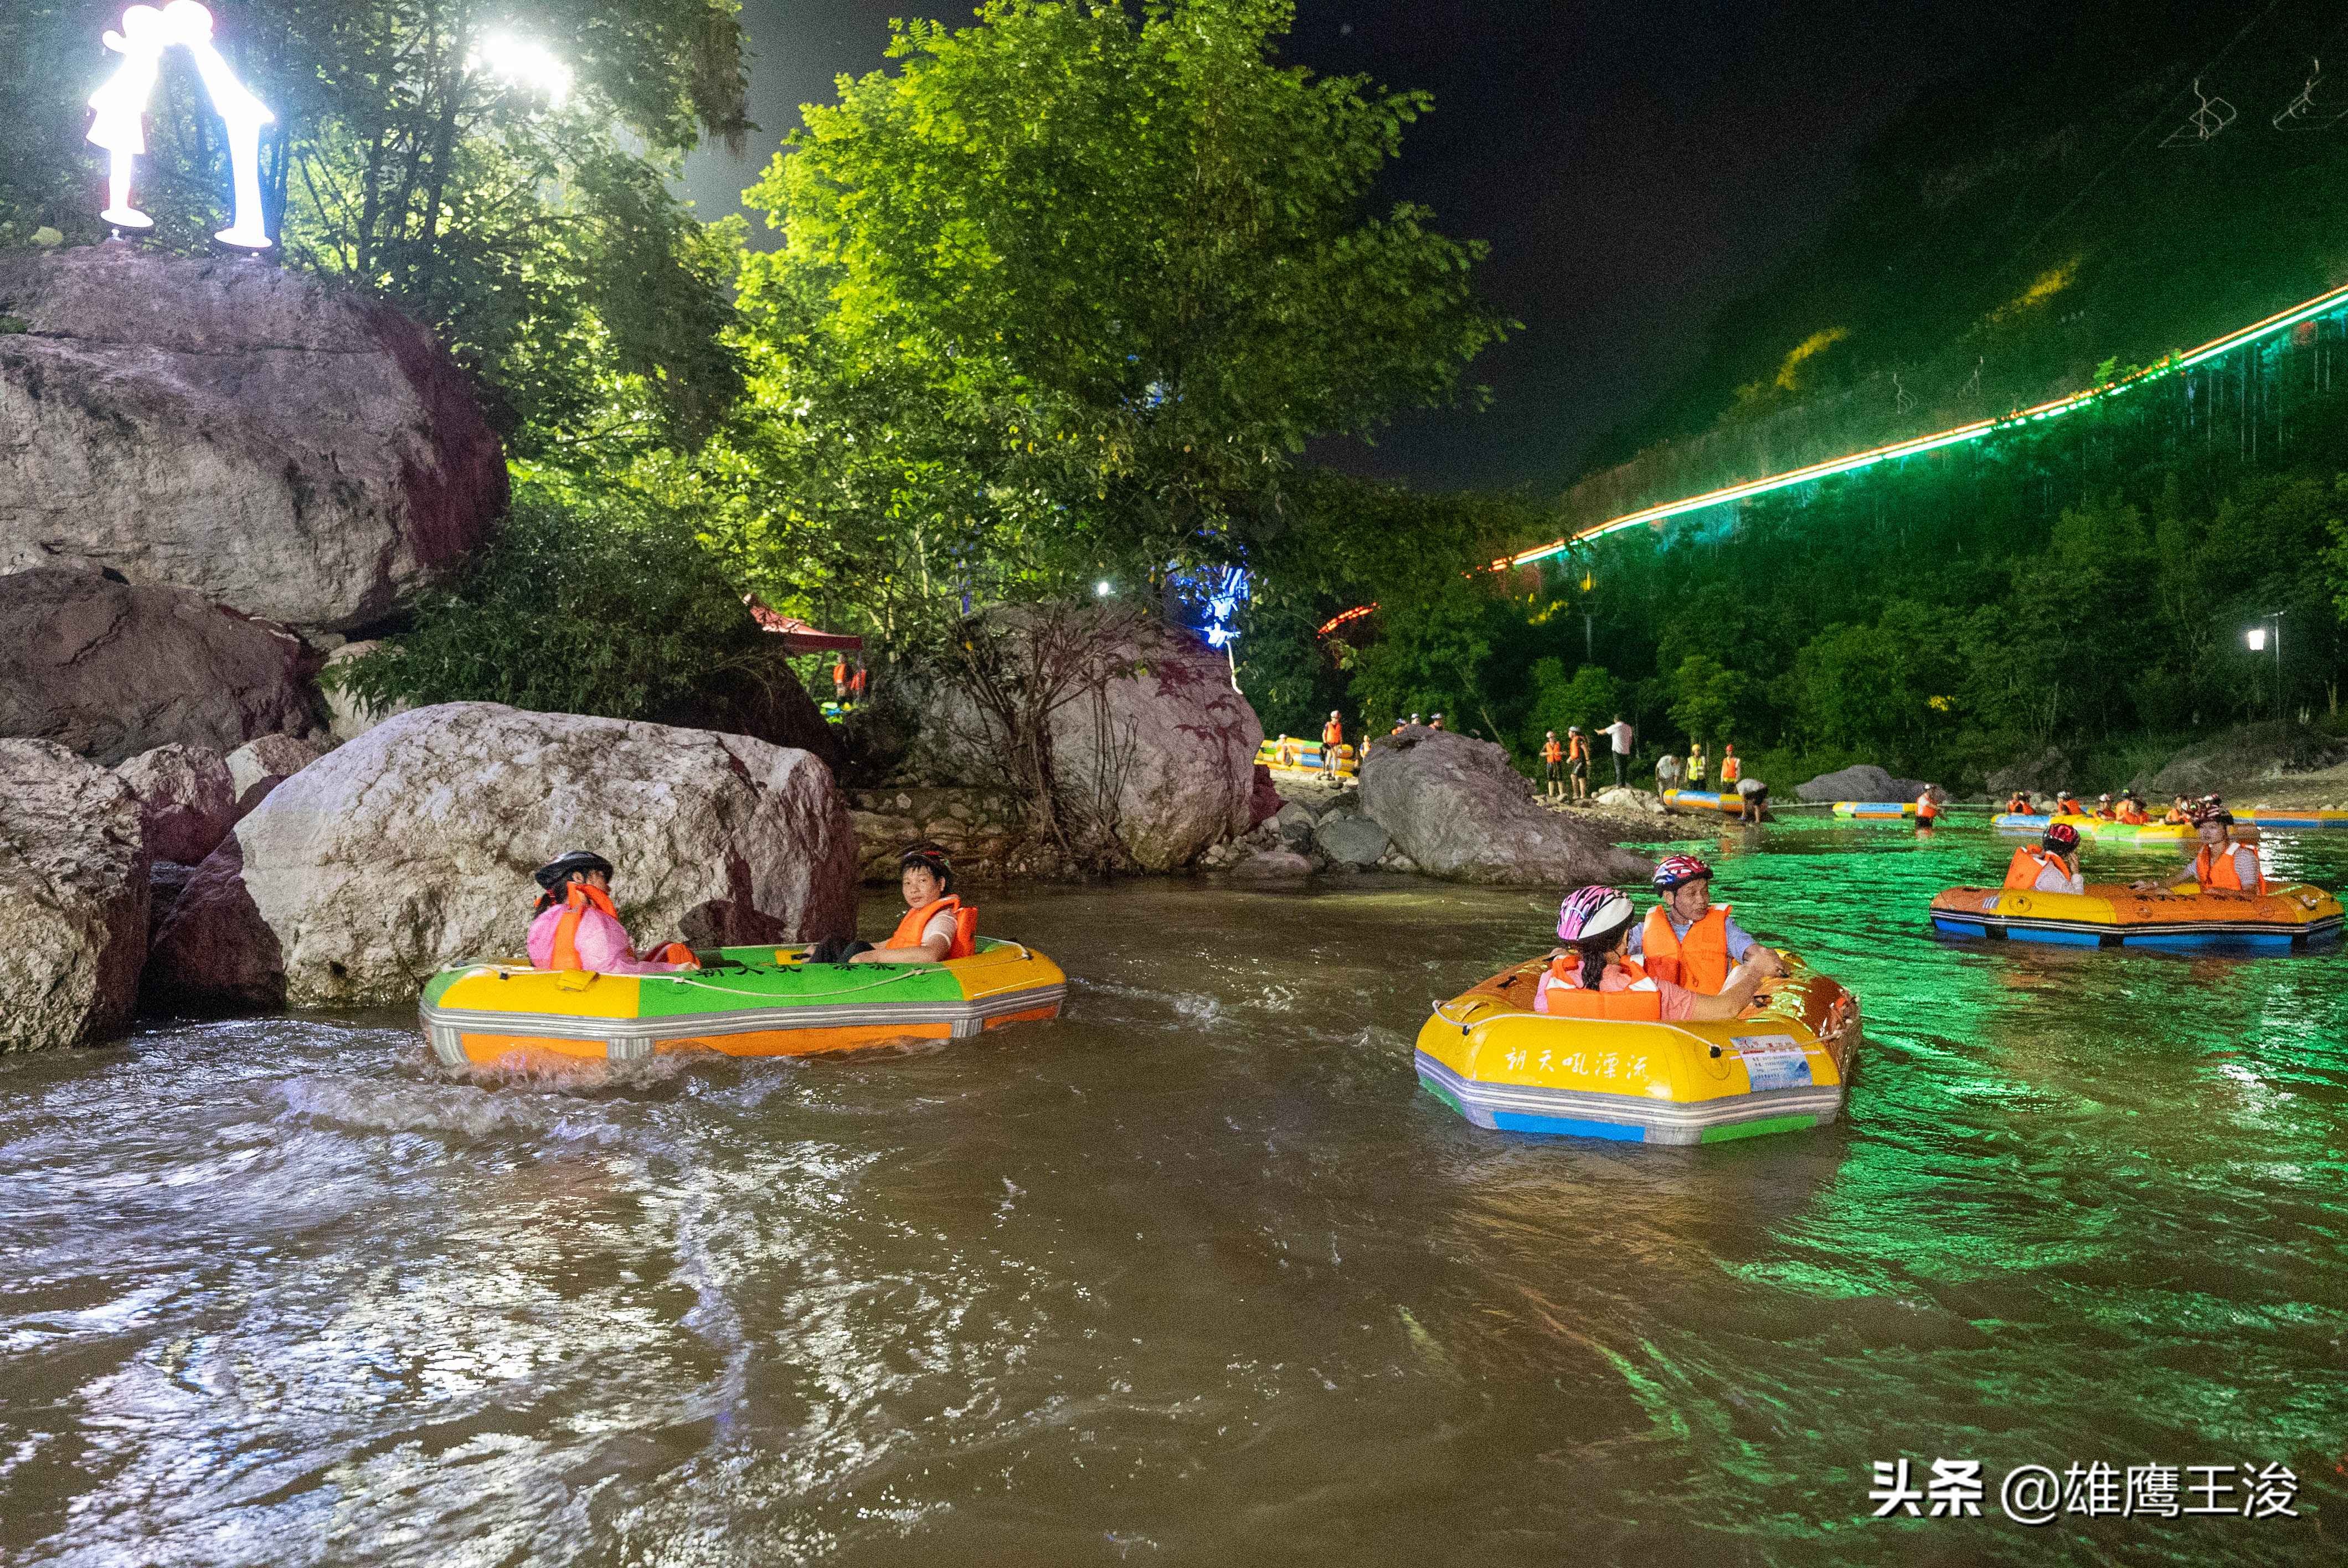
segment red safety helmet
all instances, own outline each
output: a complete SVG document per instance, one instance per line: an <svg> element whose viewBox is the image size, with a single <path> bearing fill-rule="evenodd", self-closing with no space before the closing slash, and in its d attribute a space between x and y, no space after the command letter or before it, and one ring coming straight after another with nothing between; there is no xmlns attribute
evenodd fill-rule
<svg viewBox="0 0 2348 1568"><path fill-rule="evenodd" d="M1713 879L1713 868L1697 857L1676 853L1660 861L1653 875L1653 886L1660 891L1668 892L1689 882Z"/></svg>
<svg viewBox="0 0 2348 1568"><path fill-rule="evenodd" d="M2078 831L2069 824L2058 822L2051 825L2045 829L2043 839L2044 847L2064 854L2075 853L2080 842Z"/></svg>

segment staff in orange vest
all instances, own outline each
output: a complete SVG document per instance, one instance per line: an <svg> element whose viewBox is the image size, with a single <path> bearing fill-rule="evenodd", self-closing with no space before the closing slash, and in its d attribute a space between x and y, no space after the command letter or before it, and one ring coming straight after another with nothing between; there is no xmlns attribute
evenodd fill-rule
<svg viewBox="0 0 2348 1568"><path fill-rule="evenodd" d="M1590 743L1587 737L1578 725L1570 725L1568 736L1568 772L1572 783L1574 797L1577 801L1587 801L1589 794Z"/></svg>
<svg viewBox="0 0 2348 1568"><path fill-rule="evenodd" d="M2193 862L2181 874L2163 883L2142 881L2131 885L2139 892L2158 887L2174 893L2191 886L2196 892L2237 891L2264 895L2267 889L2256 848L2248 844L2230 842L2235 820L2230 811L2207 806L2193 815L2199 841Z"/></svg>
<svg viewBox="0 0 2348 1568"><path fill-rule="evenodd" d="M1783 964L1770 949L1755 946L1749 960L1732 972L1720 994L1705 994L1653 975L1628 953L1633 911L1631 900L1608 886L1585 886L1570 893L1560 905L1557 931L1563 947L1554 949L1533 998L1534 1011L1559 1016L1636 1021L1711 1021L1735 1018L1750 1006L1760 981L1784 973Z"/></svg>
<svg viewBox="0 0 2348 1568"><path fill-rule="evenodd" d="M610 893L613 866L607 859L589 850L573 850L540 867L533 876L542 891L525 942L533 968L611 974L664 974L699 967L692 951L682 943L670 943L639 955L620 920Z"/></svg>
<svg viewBox="0 0 2348 1568"><path fill-rule="evenodd" d="M1322 732L1322 769L1324 778L1334 780L1338 771L1338 753L1344 743L1344 733L1340 711L1332 710Z"/></svg>
<svg viewBox="0 0 2348 1568"><path fill-rule="evenodd" d="M1704 994L1716 994L1724 989L1733 967L1747 959L1759 944L1731 918L1731 906L1710 903L1709 893L1714 874L1710 866L1692 856L1673 855L1659 862L1653 881L1662 899L1630 938L1629 950L1653 974Z"/></svg>
<svg viewBox="0 0 2348 1568"><path fill-rule="evenodd" d="M2003 886L2010 889L2079 894L2085 891L2084 877L2077 862L2079 834L2070 824L2057 823L2048 825L2036 850L2026 845L2016 847L2006 872Z"/></svg>
<svg viewBox="0 0 2348 1568"><path fill-rule="evenodd" d="M1563 792L1563 776L1561 765L1564 751L1559 742L1556 732L1552 729L1545 732L1545 739L1540 753L1543 764L1544 799L1559 799Z"/></svg>
<svg viewBox="0 0 2348 1568"><path fill-rule="evenodd" d="M1938 786L1927 784L1915 803L1917 825L1921 829L1935 828L1941 810Z"/></svg>

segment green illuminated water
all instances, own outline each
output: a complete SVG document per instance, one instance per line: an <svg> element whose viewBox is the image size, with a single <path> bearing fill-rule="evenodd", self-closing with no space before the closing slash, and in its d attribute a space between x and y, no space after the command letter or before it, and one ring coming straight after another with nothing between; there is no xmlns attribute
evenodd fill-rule
<svg viewBox="0 0 2348 1568"><path fill-rule="evenodd" d="M1428 1002L1547 944L1543 897L1377 879L1288 894L1166 882L985 897L983 919L1062 958L1077 980L1067 1019L960 1045L815 1061L673 1064L601 1082L471 1081L432 1066L405 1018L273 1020L158 1028L118 1050L0 1061L0 1559L12 1563L2338 1563L2348 1553L2348 991L2339 954L2234 959L1940 942L1921 912L1940 886L1993 878L2008 845L1982 832L1858 826L1704 842L1742 919L1851 984L1869 1019L1847 1120L1830 1129L1686 1151L1479 1133L1413 1086L1410 1043ZM1994 1481L2016 1463L2287 1463L2302 1520L2071 1521L2033 1531L1997 1517ZM1993 1491L1982 1520L1869 1520L1870 1460L1980 1458ZM2271 871L2348 883L2348 835L2274 838ZM2163 856L2089 848L2090 875L2164 865Z"/></svg>

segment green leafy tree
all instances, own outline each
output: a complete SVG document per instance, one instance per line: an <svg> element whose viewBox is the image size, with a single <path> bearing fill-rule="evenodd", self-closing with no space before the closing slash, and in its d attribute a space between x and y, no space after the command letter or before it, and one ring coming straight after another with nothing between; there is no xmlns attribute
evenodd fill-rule
<svg viewBox="0 0 2348 1568"><path fill-rule="evenodd" d="M1373 433L1398 410L1465 397L1463 369L1505 324L1473 297L1468 276L1481 247L1444 238L1422 208L1370 210L1371 190L1427 98L1280 65L1274 48L1292 19L1289 0L1152 0L1136 10L1077 0L986 0L973 27L900 23L889 50L900 67L844 83L839 102L805 109L806 127L748 197L785 235L783 249L746 264L742 301L770 342L792 342L822 373L778 369L813 437L841 446L901 430L944 470L899 475L906 507L936 529L1021 537L1063 579L1106 569L1135 582L1181 561L1234 559L1285 526L1282 484L1308 438ZM860 455L818 464L835 475L859 467Z"/></svg>
<svg viewBox="0 0 2348 1568"><path fill-rule="evenodd" d="M1703 741L1715 744L1732 733L1746 700L1750 683L1745 675L1705 655L1691 653L1682 661L1671 676L1670 719L1693 741Z"/></svg>

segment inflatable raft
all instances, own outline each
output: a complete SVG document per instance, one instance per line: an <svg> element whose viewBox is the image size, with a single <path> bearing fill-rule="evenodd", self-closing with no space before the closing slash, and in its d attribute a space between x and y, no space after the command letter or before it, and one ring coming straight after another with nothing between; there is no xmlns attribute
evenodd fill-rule
<svg viewBox="0 0 2348 1568"><path fill-rule="evenodd" d="M1716 811L1735 815L1742 810L1742 797L1736 794L1672 789L1661 792L1661 799L1666 807L1685 811Z"/></svg>
<svg viewBox="0 0 2348 1568"><path fill-rule="evenodd" d="M1262 742L1254 759L1256 763L1279 771L1321 774L1323 770L1323 743L1283 736ZM1336 750L1336 771L1340 777L1353 777L1358 773L1355 747L1342 743Z"/></svg>
<svg viewBox="0 0 2348 1568"><path fill-rule="evenodd" d="M2254 825L2264 829L2292 830L2348 829L2348 811L2324 809L2293 810L2250 807L2235 813L2238 823Z"/></svg>
<svg viewBox="0 0 2348 1568"><path fill-rule="evenodd" d="M1885 802L1881 803L1838 802L1832 805L1832 812L1836 816L1868 820L1912 818L1917 815L1914 803Z"/></svg>
<svg viewBox="0 0 2348 1568"><path fill-rule="evenodd" d="M1740 1019L1716 1022L1663 1023L1557 1018L1531 1011L1532 997L1546 962L1540 958L1504 971L1437 1007L1417 1037L1415 1067L1423 1088L1474 1124L1486 1129L1673 1144L1704 1143L1823 1125L1838 1115L1860 1023L1857 1002L1843 987L1788 957L1789 972Z"/></svg>
<svg viewBox="0 0 2348 1568"><path fill-rule="evenodd" d="M2123 884L2088 884L2085 894L2072 895L2003 888L1960 887L1944 890L1931 901L1931 917L1936 930L1954 936L2093 947L2141 947L2174 949L2239 947L2296 950L2340 937L2343 910L2337 898L2317 887L2294 884L2262 895L2215 890L2193 893L2137 892Z"/></svg>
<svg viewBox="0 0 2348 1568"><path fill-rule="evenodd" d="M2138 825L2125 824L2086 815L2007 813L1993 817L1993 827L2000 831L2042 835L2049 825L2059 822L2074 826L2082 839L2109 844L2177 845L2194 840L2198 831L2191 825L2158 822Z"/></svg>
<svg viewBox="0 0 2348 1568"><path fill-rule="evenodd" d="M940 964L808 966L802 948L731 948L703 953L704 969L670 975L624 976L531 968L526 961L476 964L440 972L427 986L419 1007L432 1051L448 1065L499 1063L518 1057L626 1061L672 1052L707 1050L738 1056L809 1055L907 1039L965 1039L1009 1023L1056 1017L1066 992L1066 974L1051 959L1014 942L982 938L973 956Z"/></svg>

